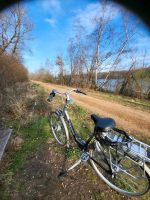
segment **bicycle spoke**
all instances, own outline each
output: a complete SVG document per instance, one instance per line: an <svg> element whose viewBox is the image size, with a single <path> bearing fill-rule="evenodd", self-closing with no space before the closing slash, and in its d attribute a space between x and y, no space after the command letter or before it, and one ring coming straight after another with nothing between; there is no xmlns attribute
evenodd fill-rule
<svg viewBox="0 0 150 200"><path fill-rule="evenodd" d="M120 187L122 185L122 188L124 188L123 186L126 185L128 187L124 187L126 188L130 191L134 192L135 190L136 189L132 187L129 183L129 179L120 179L120 176L119 179L120 183L121 181ZM123 183L124 185L121 184Z"/></svg>
<svg viewBox="0 0 150 200"><path fill-rule="evenodd" d="M94 159L91 162L98 175L111 187L116 190L125 194L132 195L139 195L143 194L147 191L149 187L149 183L148 179L146 175L144 177L144 172L142 168L132 160L127 158L120 158L123 160L120 160L119 164L114 160L114 161L111 159L109 159L110 154L109 153L105 147L106 160L108 157L108 159L112 164L114 171L114 177L101 167L101 165L104 166L103 162L104 163L106 164L105 159L103 159L101 152L96 149L95 150L91 150L91 155ZM115 159L115 153L114 155L114 159ZM116 172L115 174L115 170L117 170ZM116 158L119 159L119 157ZM95 160L96 162L93 161ZM99 161L99 165L98 163Z"/></svg>
<svg viewBox="0 0 150 200"><path fill-rule="evenodd" d="M54 136L58 143L62 145L66 144L67 140L66 134L65 123L66 122L62 121L62 118L58 116L54 111L50 116L50 124L52 132Z"/></svg>

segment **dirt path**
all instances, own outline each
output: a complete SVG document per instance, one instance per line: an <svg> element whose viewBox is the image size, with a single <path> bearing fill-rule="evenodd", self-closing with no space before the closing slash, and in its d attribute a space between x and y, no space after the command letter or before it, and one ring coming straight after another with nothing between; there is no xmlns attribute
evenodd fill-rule
<svg viewBox="0 0 150 200"><path fill-rule="evenodd" d="M85 108L86 108L94 113L98 113L103 116L107 117L111 117L114 118L117 123L117 125L125 130L130 132L130 131L136 134L140 134L140 138L144 135L146 135L149 139L150 137L150 132L149 134L150 128L150 113L142 111L136 108L132 108L127 106L125 106L116 102L112 102L108 100L98 99L91 96L84 96L73 93L72 96L77 104ZM60 91L65 91L69 87L57 85L44 83L40 82L36 82L38 83L45 88L49 90L54 89L54 88Z"/></svg>

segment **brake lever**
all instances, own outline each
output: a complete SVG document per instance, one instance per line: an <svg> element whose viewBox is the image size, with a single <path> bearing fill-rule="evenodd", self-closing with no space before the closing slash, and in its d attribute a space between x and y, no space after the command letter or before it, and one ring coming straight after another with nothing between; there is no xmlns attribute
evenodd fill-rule
<svg viewBox="0 0 150 200"><path fill-rule="evenodd" d="M78 93L82 92L81 91L78 87L75 92Z"/></svg>
<svg viewBox="0 0 150 200"><path fill-rule="evenodd" d="M84 92L80 92L84 95L88 95Z"/></svg>
<svg viewBox="0 0 150 200"><path fill-rule="evenodd" d="M79 88L78 90L77 88L76 93L84 94L82 95L88 95L84 92L82 92Z"/></svg>

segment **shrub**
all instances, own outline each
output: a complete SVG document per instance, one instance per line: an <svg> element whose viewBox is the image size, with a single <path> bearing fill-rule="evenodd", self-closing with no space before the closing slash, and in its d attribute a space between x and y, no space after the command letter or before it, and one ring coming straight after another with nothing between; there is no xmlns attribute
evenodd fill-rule
<svg viewBox="0 0 150 200"><path fill-rule="evenodd" d="M16 57L13 57L7 54L4 54L0 56L0 90L1 92L4 91L7 87L12 86L18 82L24 82L28 80L28 72L27 70Z"/></svg>

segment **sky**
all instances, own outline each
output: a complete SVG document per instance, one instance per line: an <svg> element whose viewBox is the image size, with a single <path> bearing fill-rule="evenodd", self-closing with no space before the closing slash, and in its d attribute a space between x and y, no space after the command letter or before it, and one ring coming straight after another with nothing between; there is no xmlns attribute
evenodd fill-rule
<svg viewBox="0 0 150 200"><path fill-rule="evenodd" d="M44 65L45 61L49 59L51 63L55 63L56 56L59 54L63 56L66 60L66 55L69 38L74 37L73 24L75 20L80 18L80 22L86 27L86 32L92 32L94 29L94 25L91 19L98 14L100 14L100 4L98 0L39 0L35 1L32 1L24 4L28 12L29 17L32 21L34 25L32 32L30 33L31 39L26 43L27 49L30 49L32 51L23 51L23 57L25 66L28 68L29 72L34 72ZM143 56L143 52L147 51L146 61L150 63L150 32L145 26L140 23L138 28L139 34L136 39L136 47L140 49L138 56L139 60ZM107 9L106 11L110 16L110 13L116 27L119 24L121 8L117 5ZM128 58L124 58L125 65L128 61ZM134 21L131 19L131 23ZM54 71L58 69L56 68Z"/></svg>

